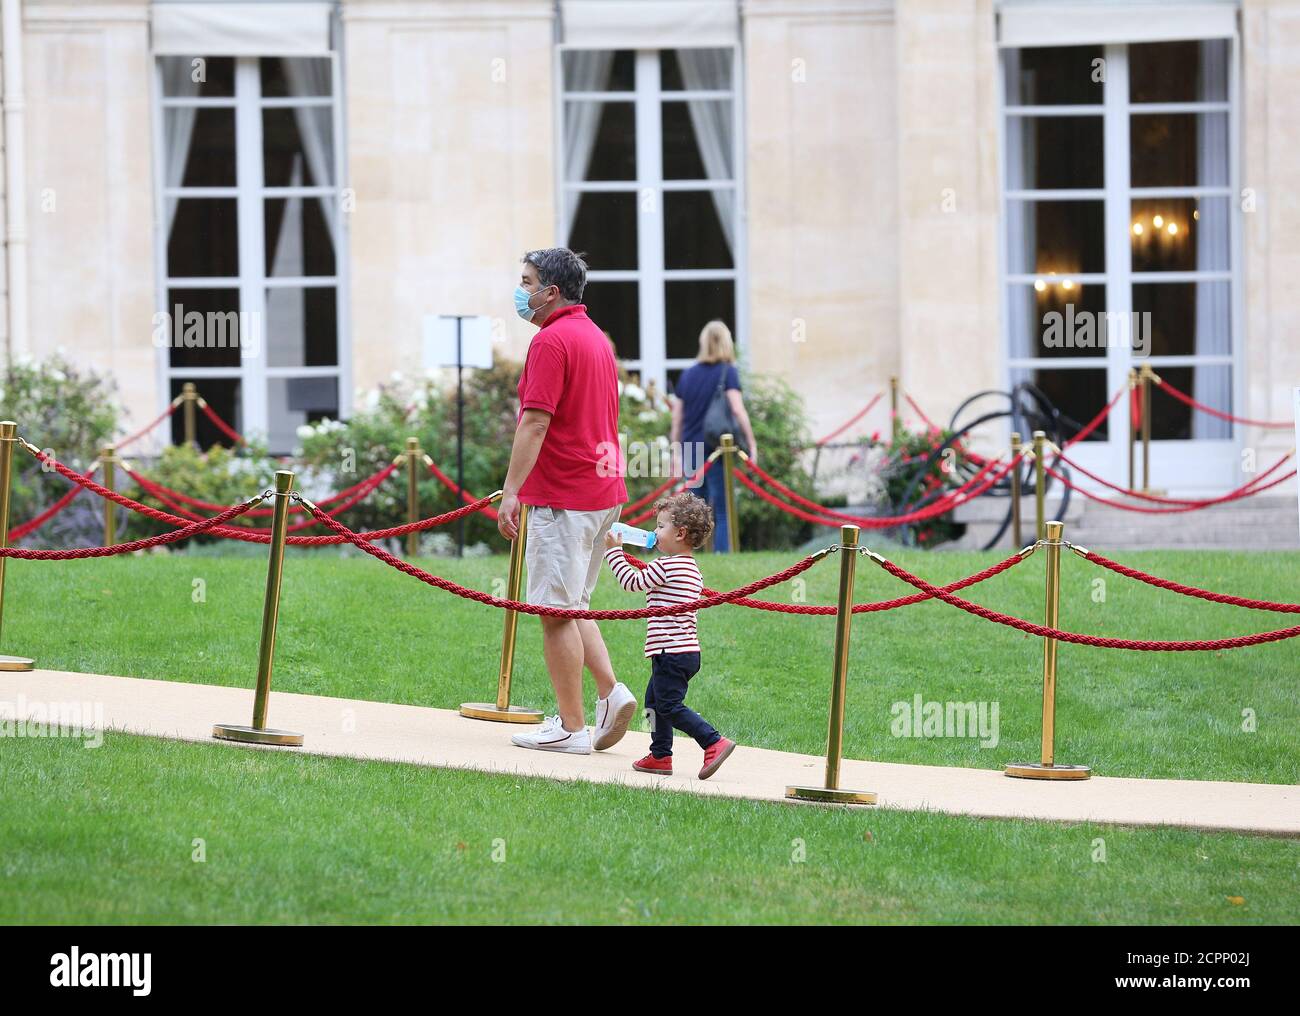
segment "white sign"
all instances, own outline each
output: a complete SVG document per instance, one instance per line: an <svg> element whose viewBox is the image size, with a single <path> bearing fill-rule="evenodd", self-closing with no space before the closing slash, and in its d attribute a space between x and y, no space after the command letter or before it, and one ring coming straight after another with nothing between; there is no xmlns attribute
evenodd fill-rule
<svg viewBox="0 0 1300 1016"><path fill-rule="evenodd" d="M491 318L487 316L465 316L425 315L423 319L423 367L428 369L457 366L457 326L459 320L460 334L460 365L464 367L490 369L493 364L491 333Z"/></svg>

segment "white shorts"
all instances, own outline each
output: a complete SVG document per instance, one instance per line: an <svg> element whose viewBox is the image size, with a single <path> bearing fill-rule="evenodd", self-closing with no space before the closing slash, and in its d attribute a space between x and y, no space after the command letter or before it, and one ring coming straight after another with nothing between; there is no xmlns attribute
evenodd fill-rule
<svg viewBox="0 0 1300 1016"><path fill-rule="evenodd" d="M572 609L588 608L604 559L604 538L621 513L622 504L608 509L593 511L530 507L525 540L525 558L527 569L526 603Z"/></svg>

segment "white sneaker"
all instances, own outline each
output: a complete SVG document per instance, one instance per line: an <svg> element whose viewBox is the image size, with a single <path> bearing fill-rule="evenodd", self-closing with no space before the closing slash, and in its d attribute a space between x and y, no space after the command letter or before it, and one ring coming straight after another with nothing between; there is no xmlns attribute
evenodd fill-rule
<svg viewBox="0 0 1300 1016"><path fill-rule="evenodd" d="M532 732L513 735L511 740L514 745L530 749L588 755L592 752L591 740L588 730L584 725L579 731L571 732L566 730L558 716L552 716L546 718L539 728Z"/></svg>
<svg viewBox="0 0 1300 1016"><path fill-rule="evenodd" d="M618 682L608 697L597 701L595 711L596 719L592 741L593 747L597 750L605 750L617 744L623 737L626 732L637 705L635 697L623 683Z"/></svg>

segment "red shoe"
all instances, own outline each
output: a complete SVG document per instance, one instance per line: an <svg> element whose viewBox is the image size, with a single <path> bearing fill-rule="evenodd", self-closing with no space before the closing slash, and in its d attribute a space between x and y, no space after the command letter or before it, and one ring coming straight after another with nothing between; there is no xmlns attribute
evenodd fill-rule
<svg viewBox="0 0 1300 1016"><path fill-rule="evenodd" d="M736 743L724 736L704 751L704 763L697 777L702 780L707 779L715 772L736 748Z"/></svg>
<svg viewBox="0 0 1300 1016"><path fill-rule="evenodd" d="M672 757L668 756L661 758L656 758L651 753L640 760L633 763L632 767L635 771L665 775L672 775Z"/></svg>

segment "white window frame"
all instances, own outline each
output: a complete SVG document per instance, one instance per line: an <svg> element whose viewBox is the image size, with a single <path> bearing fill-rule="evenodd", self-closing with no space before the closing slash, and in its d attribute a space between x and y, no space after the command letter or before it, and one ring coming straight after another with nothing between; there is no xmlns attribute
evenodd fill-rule
<svg viewBox="0 0 1300 1016"><path fill-rule="evenodd" d="M1240 156L1239 37L1229 36L1227 100L1137 104L1130 101L1128 55L1130 43L1107 43L1103 48L1106 69L1102 103L1093 105L1008 105L1005 53L1030 46L1002 46L997 67L998 121L998 153L1000 181L999 274L1004 386L1010 391L1017 371L1078 367L1107 370L1107 398L1126 385L1129 368L1147 361L1158 374L1161 367L1228 365L1232 373L1231 389L1233 410L1244 404L1244 328L1240 210L1233 196L1240 193ZM1008 201L1022 198L1045 198L1055 200L1103 200L1105 272L1072 274L1075 281L1106 285L1106 311L1128 316L1133 309L1133 283L1230 281L1231 353L1226 356L1207 354L1136 358L1131 347L1122 343L1109 347L1106 357L1015 357L1007 297L1012 284L1034 282L1041 274L1008 272ZM1132 273L1130 229L1132 200L1151 197L1225 197L1229 212L1229 269ZM1228 118L1228 182L1226 186L1131 187L1130 132L1133 114L1225 112ZM1063 191L1008 188L1007 137L1012 119L1030 114L1103 117L1104 187ZM1228 439L1152 440L1150 476L1152 487L1187 493L1227 490L1242 483L1239 454L1243 431L1231 424ZM1123 398L1108 419L1108 440L1078 444L1071 453L1083 466L1126 484L1131 420ZM1073 481L1090 489L1098 486L1082 476Z"/></svg>
<svg viewBox="0 0 1300 1016"><path fill-rule="evenodd" d="M745 211L744 116L741 102L743 73L740 43L697 47L732 50L730 89L662 91L660 83L660 48L640 49L630 46L606 46L607 50L631 49L635 54L634 91L565 91L563 54L568 51L591 50L593 46L558 43L554 48L554 102L556 203L555 234L560 244L569 242L564 233L565 211L572 195L585 192L620 192L638 194L637 269L589 270L588 281L630 281L638 283L640 356L620 360L625 369L638 373L643 384L652 380L661 392L667 391L667 371L684 369L695 363L695 357L667 357L666 282L727 279L733 282L735 335L738 361L747 366L750 356L747 281L747 216ZM692 99L729 99L732 104L733 128L732 181L662 179L662 102ZM565 101L617 101L634 103L636 179L623 181L566 181L563 161ZM735 222L731 269L665 269L664 262L663 194L672 191L707 191L725 189L733 190ZM671 46L673 50L693 47Z"/></svg>
<svg viewBox="0 0 1300 1016"><path fill-rule="evenodd" d="M173 379L194 380L201 396L203 378L239 380L243 434L266 436L269 430L269 381L280 378L335 377L340 419L350 415L352 400L352 355L350 335L348 224L340 198L347 186L340 54L333 52L313 57L331 60L331 92L330 96L266 97L261 95L260 56L239 56L234 59L234 96L175 98L164 96L161 60L173 54L154 54L153 81L155 304L163 313L172 314L168 293L173 288L239 289L240 313L252 313L261 325L260 343L253 356L241 355L239 367L171 367L169 346L157 350L157 411L170 404ZM168 274L165 199L170 198L233 198L237 203L239 275L195 278ZM317 197L330 194L340 211L335 238L335 275L269 277L265 259L265 203L268 198ZM166 108L184 106L234 109L236 185L226 187L166 187L164 128ZM334 185L266 187L263 179L262 110L272 108L295 108L306 106L331 106L334 156ZM270 334L266 314L266 289L282 288L333 287L336 292L337 363L330 366L269 367Z"/></svg>

